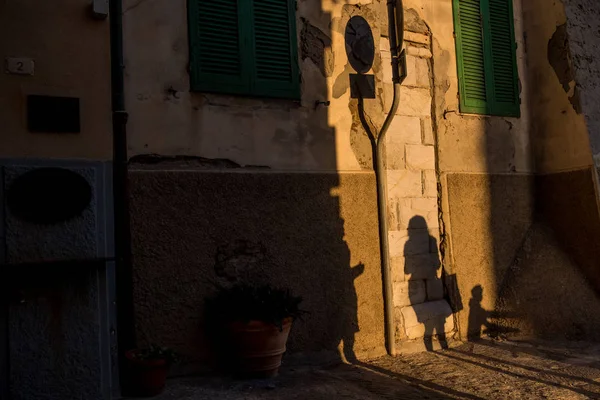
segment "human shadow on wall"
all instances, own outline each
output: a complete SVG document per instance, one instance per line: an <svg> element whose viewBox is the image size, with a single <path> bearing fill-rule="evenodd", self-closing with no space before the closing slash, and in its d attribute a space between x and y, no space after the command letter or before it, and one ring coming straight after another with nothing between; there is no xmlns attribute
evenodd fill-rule
<svg viewBox="0 0 600 400"><path fill-rule="evenodd" d="M358 323L358 297L355 288L354 280L364 273L365 267L364 263L360 263L348 270L350 273L348 277L348 281L351 285L345 285L344 288L346 292L344 297L348 308L342 315L340 322L342 327L346 327L339 332L340 339L340 343L342 347L343 356L346 362L355 363L357 360L356 355L354 350L355 336L360 329Z"/></svg>
<svg viewBox="0 0 600 400"><path fill-rule="evenodd" d="M218 142L212 156L222 158L157 156L150 159L134 158L130 163L134 265L134 296L136 303L136 326L138 337L173 348L185 357L185 363L180 364L181 373L200 372L211 355L206 333L210 328L202 313L204 302L214 291L207 278L213 266L225 262L242 281L257 276L268 278L268 283L303 297L302 309L310 312L305 318L294 323L287 347L289 355L338 357L353 360L363 350L383 350L383 314L377 221L376 183L372 173L339 173L345 161L337 159L339 143L350 135L344 124L332 126L329 112L330 80L336 80L335 66L343 57L333 56L332 31L321 21L334 20L320 5L320 1L313 1L309 7L319 11L319 18L297 18L299 38L298 56L302 74L302 102L269 99L235 98L221 94L190 94L192 111L199 125L188 127L205 143ZM363 6L346 5L342 19L350 19L351 14L371 9L374 17L375 5ZM349 78L339 79L341 94L351 91ZM335 106L335 119L350 116L350 111L341 113L339 101ZM268 166L260 169L244 163ZM245 133L238 144L239 129ZM183 109L185 102L183 98L177 101ZM252 136L251 146L244 142Z"/></svg>
<svg viewBox="0 0 600 400"><path fill-rule="evenodd" d="M335 279L330 287L330 291L333 295L331 304L335 304L335 308L329 309L324 302L321 308L309 307L305 318L295 322L302 325L313 317L326 312L328 324L327 329L331 338L330 351L338 344L340 360L354 364L357 360L354 350L355 336L359 330L358 319L358 298L355 287L355 280L365 272L365 265L361 262L350 268L337 268L338 274L329 273L324 279ZM264 243L241 239L218 246L215 258L214 277L211 278L211 285L218 287L225 287L242 284L249 284L253 286L271 285L275 280L269 272L279 267L269 249ZM220 332L211 332L211 341L217 344L216 349L222 347ZM340 262L349 261L340 258ZM307 297L306 293L301 293L303 297Z"/></svg>
<svg viewBox="0 0 600 400"><path fill-rule="evenodd" d="M323 335L327 336L328 350L333 350L337 347L339 351L339 362L358 363L354 350L355 336L359 330L358 319L358 298L355 287L355 280L365 272L365 266L362 262L351 268L336 268L339 274L327 273L323 280L333 279L328 291L317 293L299 293L311 303L313 298L319 298L320 307L313 305L306 307L307 315L294 322L294 326L299 327L309 323L311 319L316 318L321 321L326 321L327 325L320 329L324 332L315 331L305 332L314 335L310 340L316 340ZM207 278L212 286L218 288L229 287L242 284L256 287L267 285L283 287L283 283L270 272L280 268L275 260L275 256L264 243L241 239L218 246L213 277ZM223 333L217 328L219 315L206 313L206 329L212 351L211 358L213 367L228 373L229 361L232 356L227 341L223 341ZM313 277L312 281L317 288L318 282Z"/></svg>
<svg viewBox="0 0 600 400"><path fill-rule="evenodd" d="M408 298L410 307L404 309L405 329L409 339L422 336L425 346L428 351L434 350L434 340L437 340L442 348L447 348L446 329L446 319L452 315L451 309L443 302L438 301L445 299L445 293L443 279L443 272L438 251L437 239L429 234L428 224L423 216L418 215L411 218L408 225L408 240L404 247L404 274L407 281Z"/></svg>
<svg viewBox="0 0 600 400"><path fill-rule="evenodd" d="M483 308L481 304L483 298L484 288L480 285L475 285L471 291L471 298L469 301L469 309L467 333L467 340L471 341L479 339L483 335L495 338L501 335L505 335L513 333L518 333L519 329L509 327L493 322L493 319L503 318L504 319L519 317L518 313L506 311L490 311Z"/></svg>
<svg viewBox="0 0 600 400"><path fill-rule="evenodd" d="M490 311L484 309L481 304L483 297L483 289L481 285L475 285L471 292L472 297L469 301L469 309L468 322L467 339L472 340L480 338L481 334L490 333L493 329L492 325L488 319L491 315Z"/></svg>

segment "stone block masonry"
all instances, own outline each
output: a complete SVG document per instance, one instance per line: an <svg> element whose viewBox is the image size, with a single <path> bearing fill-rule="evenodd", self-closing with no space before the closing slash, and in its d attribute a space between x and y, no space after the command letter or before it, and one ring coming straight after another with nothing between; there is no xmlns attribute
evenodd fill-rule
<svg viewBox="0 0 600 400"><path fill-rule="evenodd" d="M451 309L444 298L444 290L441 278L441 264L439 254L439 220L435 138L431 115L432 98L431 93L431 40L430 35L416 32L405 32L408 75L402 86L400 105L386 138L386 158L388 194L389 254L393 284L397 339L413 340L455 330ZM391 103L392 85L391 74L384 74L383 79L385 103ZM390 61L389 44L382 38L381 52L383 62Z"/></svg>
<svg viewBox="0 0 600 400"><path fill-rule="evenodd" d="M419 339L426 335L450 333L454 330L454 321L451 308L445 300L433 301L402 308L403 325L408 339Z"/></svg>

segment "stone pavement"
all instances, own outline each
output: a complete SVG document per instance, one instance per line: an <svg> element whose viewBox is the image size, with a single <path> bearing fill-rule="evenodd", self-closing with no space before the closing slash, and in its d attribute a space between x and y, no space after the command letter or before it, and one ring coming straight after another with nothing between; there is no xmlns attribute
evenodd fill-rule
<svg viewBox="0 0 600 400"><path fill-rule="evenodd" d="M505 341L482 340L476 343L461 344L448 350L400 356L395 358L387 357L356 365L339 365L324 367L284 367L279 377L266 381L234 381L222 378L208 377L181 378L169 381L167 391L155 399L160 400L208 400L305 399L309 400L342 399L358 400L387 399L573 399L600 398L600 344L579 342Z"/></svg>

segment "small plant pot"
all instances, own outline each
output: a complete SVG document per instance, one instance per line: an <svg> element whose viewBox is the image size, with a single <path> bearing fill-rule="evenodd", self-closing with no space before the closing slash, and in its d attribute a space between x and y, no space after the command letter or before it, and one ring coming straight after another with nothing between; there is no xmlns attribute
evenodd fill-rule
<svg viewBox="0 0 600 400"><path fill-rule="evenodd" d="M251 321L247 323L241 322L233 322L228 325L232 358L234 363L234 371L239 377L246 378L267 378L277 376L281 363L282 357L286 350L286 344L292 324L292 318L288 318L283 321L282 329L270 323L266 323L261 321Z"/></svg>
<svg viewBox="0 0 600 400"><path fill-rule="evenodd" d="M138 350L133 350L126 352L125 356L128 361L128 382L126 382L127 391L133 396L148 397L160 394L164 389L169 368L169 364L166 359L140 359L135 356Z"/></svg>

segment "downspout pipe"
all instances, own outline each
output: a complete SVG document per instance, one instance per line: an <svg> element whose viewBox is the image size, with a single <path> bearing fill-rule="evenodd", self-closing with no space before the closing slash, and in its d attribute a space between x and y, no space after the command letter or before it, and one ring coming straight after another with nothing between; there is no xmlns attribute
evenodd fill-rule
<svg viewBox="0 0 600 400"><path fill-rule="evenodd" d="M119 353L119 369L121 376L121 383L125 382L123 375L125 362L124 353L135 346L133 300L133 283L128 184L127 132L126 127L128 115L125 109L123 37L122 18L123 13L122 0L109 0L110 24L111 82L112 106L113 141L113 176L114 228L116 269L117 331L117 338Z"/></svg>
<svg viewBox="0 0 600 400"><path fill-rule="evenodd" d="M383 290L386 349L389 355L396 355L393 295L393 286L389 258L388 214L387 209L387 189L385 161L385 137L399 106L400 98L400 86L405 77L406 70L405 55L404 51L398 52L403 43L404 24L402 0L387 0L388 16L388 30L392 63L393 99L391 108L376 139L376 156L375 171L377 187L378 213ZM402 63L402 74L399 72Z"/></svg>

